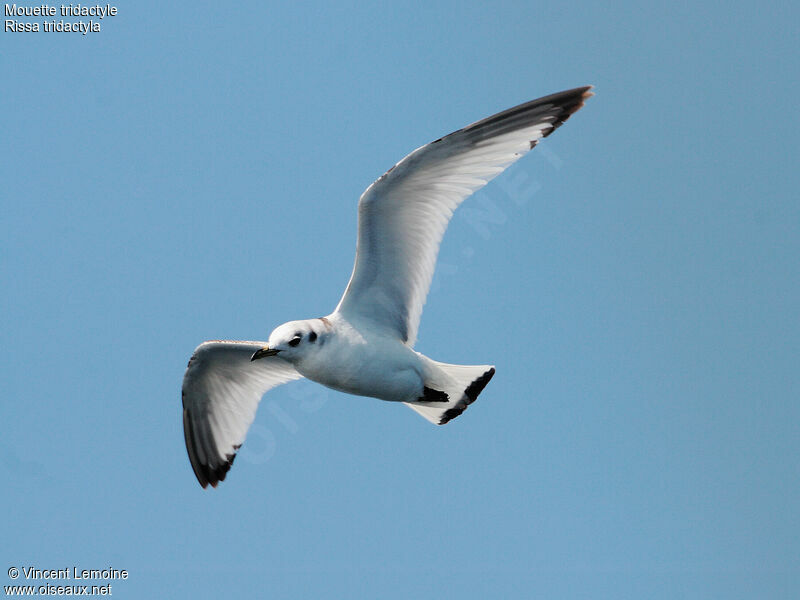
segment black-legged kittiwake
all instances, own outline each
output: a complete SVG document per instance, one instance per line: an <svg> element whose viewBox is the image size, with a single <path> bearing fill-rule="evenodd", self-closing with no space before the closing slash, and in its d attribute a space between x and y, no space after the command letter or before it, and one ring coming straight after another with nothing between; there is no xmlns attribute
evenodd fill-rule
<svg viewBox="0 0 800 600"><path fill-rule="evenodd" d="M470 366L439 363L413 350L423 306L430 286L441 240L453 213L459 204L512 164L581 108L591 93L589 85L530 101L477 122L413 151L366 189L358 203L358 235L355 265L344 295L330 316L289 322L277 327L265 341L207 341L196 348L184 375L182 392L185 441L195 475L203 487L224 480L255 416L259 400L270 388L303 377L343 392L406 404L432 423L443 425L459 415L477 398L496 371L491 365Z"/></svg>

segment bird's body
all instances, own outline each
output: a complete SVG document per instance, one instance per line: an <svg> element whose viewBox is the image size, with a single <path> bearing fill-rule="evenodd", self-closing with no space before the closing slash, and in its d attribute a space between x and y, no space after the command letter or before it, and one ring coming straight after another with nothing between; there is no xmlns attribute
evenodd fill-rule
<svg viewBox="0 0 800 600"><path fill-rule="evenodd" d="M386 335L379 331L361 330L354 326L341 315L335 313L323 318L288 323L298 332L304 324L318 335L314 342L308 341L308 334L298 347L302 351L288 357L297 371L306 378L336 390L356 395L373 397L387 401L406 402L415 400L423 395L425 368L422 356L396 338Z"/></svg>
<svg viewBox="0 0 800 600"><path fill-rule="evenodd" d="M541 98L493 115L415 150L368 187L360 199L356 262L348 285L336 309L328 317L288 322L274 329L267 342L212 341L200 344L190 359L182 385L185 442L194 472L203 487L223 481L252 421L262 395L276 385L304 377L338 391L406 404L432 423L443 425L461 414L475 400L496 372L491 365L454 365L436 361L413 350L423 305L432 279L440 241L456 207L529 150L577 111L591 94L590 87L582 87Z"/></svg>

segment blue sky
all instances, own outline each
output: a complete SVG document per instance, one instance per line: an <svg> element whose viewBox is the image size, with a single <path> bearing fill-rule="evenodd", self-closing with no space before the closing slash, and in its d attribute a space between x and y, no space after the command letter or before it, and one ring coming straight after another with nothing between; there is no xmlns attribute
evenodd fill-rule
<svg viewBox="0 0 800 600"><path fill-rule="evenodd" d="M2 375L2 568L127 568L130 578L114 584L114 597L649 598L797 598L800 594L800 407L800 266L800 242L797 6L699 2L683 8L654 3L497 3L357 4L240 2L227 6L201 0L190 3L126 2L98 33L1 33L0 44L2 138L0 237ZM435 281L424 312L417 350L446 363L496 364L497 374L473 408L446 427L433 427L407 408L333 392L307 382L283 386L266 396L236 465L219 489L203 491L195 482L183 444L179 386L191 349L207 338L263 339L285 320L321 316L334 309L353 266L357 198L366 186L409 151L454 129L526 100L588 83L598 94L564 127L463 207L445 236Z"/></svg>

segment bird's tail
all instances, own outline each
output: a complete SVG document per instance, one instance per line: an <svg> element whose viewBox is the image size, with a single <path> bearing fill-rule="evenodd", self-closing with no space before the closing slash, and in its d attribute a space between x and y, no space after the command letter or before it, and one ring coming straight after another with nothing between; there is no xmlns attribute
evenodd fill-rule
<svg viewBox="0 0 800 600"><path fill-rule="evenodd" d="M408 406L432 423L439 425L445 424L465 411L468 406L476 400L478 396L489 382L495 373L495 367L487 365L474 366L447 364L427 359L429 368L425 381L425 396L416 402L405 402Z"/></svg>

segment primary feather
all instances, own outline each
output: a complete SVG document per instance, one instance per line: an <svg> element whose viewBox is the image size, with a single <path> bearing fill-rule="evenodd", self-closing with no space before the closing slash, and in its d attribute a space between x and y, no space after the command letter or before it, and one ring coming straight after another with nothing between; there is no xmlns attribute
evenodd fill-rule
<svg viewBox="0 0 800 600"><path fill-rule="evenodd" d="M209 484L215 487L219 481L224 480L254 418L259 401L268 390L276 386L302 377L291 364L277 357L251 362L252 353L264 346L264 342L226 341L208 341L197 347L190 360L184 377L182 389L183 415L185 441L191 464L200 484L204 487Z"/></svg>
<svg viewBox="0 0 800 600"><path fill-rule="evenodd" d="M534 147L539 140L551 133L581 107L590 95L591 85L562 92L525 103L482 120L419 148L404 158L370 186L361 196L358 208L358 235L355 265L347 288L336 309L350 320L390 330L411 347L415 343L422 310L432 279L439 247L446 228L458 205Z"/></svg>

